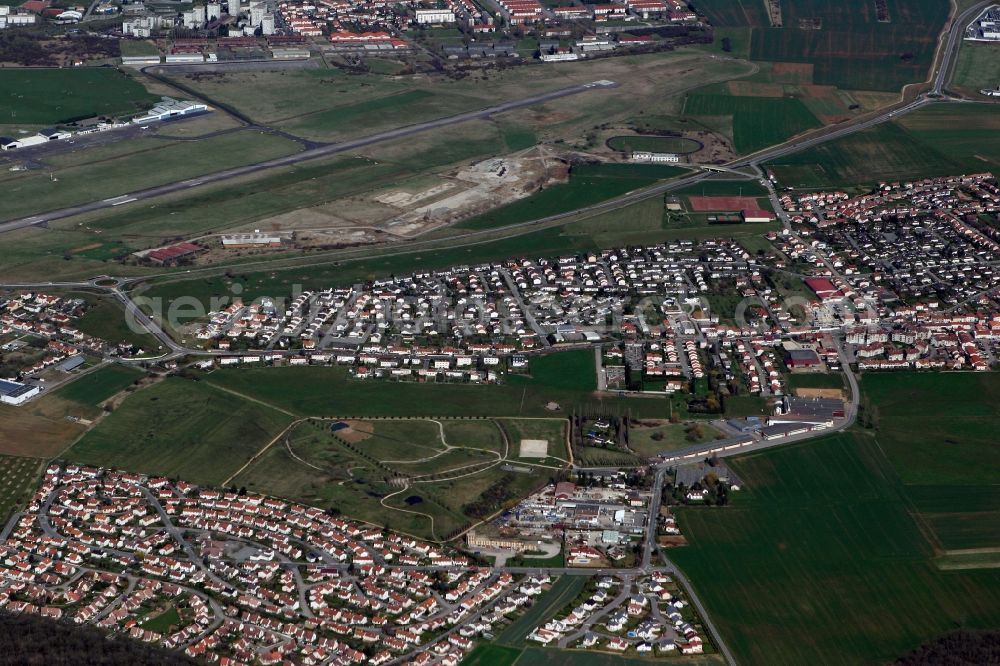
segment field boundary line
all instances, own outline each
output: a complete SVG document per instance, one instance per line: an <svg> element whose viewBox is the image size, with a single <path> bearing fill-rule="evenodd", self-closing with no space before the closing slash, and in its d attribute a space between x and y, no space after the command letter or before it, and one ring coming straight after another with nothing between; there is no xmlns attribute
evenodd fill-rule
<svg viewBox="0 0 1000 666"><path fill-rule="evenodd" d="M245 400L256 403L287 415L293 418L300 419L310 417L300 417L300 415L288 410L266 402L262 400L211 382L207 382L207 385Z"/></svg>
<svg viewBox="0 0 1000 666"><path fill-rule="evenodd" d="M235 472L218 485L223 488L229 484L244 471L263 456L277 441L294 427L300 423L308 420L308 418L299 418L290 423L256 453L242 466Z"/></svg>

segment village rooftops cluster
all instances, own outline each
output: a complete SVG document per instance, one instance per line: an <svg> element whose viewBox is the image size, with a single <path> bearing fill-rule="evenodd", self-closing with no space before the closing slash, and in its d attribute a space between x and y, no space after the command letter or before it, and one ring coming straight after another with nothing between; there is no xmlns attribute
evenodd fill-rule
<svg viewBox="0 0 1000 666"><path fill-rule="evenodd" d="M89 307L85 300L78 298L70 298L44 293L24 292L0 296L0 337L3 341L3 352L10 352L6 358L25 358L25 364L17 369L20 375L29 376L38 374L73 357L86 353L99 354L130 354L136 351L131 345L113 346L101 339L85 334L74 326L74 321L84 315ZM45 344L33 346L29 343L34 340Z"/></svg>
<svg viewBox="0 0 1000 666"><path fill-rule="evenodd" d="M194 657L222 664L336 664L365 663L456 664L473 648L474 638L507 623L552 582L547 574L519 577L505 571L471 566L468 559L450 550L304 506L259 495L217 491L178 481L75 465L51 465L24 513L13 517L0 550L0 605L8 610L96 625L103 630L183 651Z"/></svg>
<svg viewBox="0 0 1000 666"><path fill-rule="evenodd" d="M1000 232L984 220L1000 212L1000 189L990 173L880 185L873 193L852 198L843 192L804 193L782 197L782 205L800 227L797 238L789 234L775 235L775 245L791 260L814 265L816 275L805 281L821 301L815 323L840 325L861 369L941 368L987 370L994 358L994 341L1000 325L1000 303L995 299L1000 279L993 265L1000 257Z"/></svg>
<svg viewBox="0 0 1000 666"><path fill-rule="evenodd" d="M680 595L680 589L667 573L655 572L649 576L627 581L623 584L614 578L604 577L596 580L592 594L577 606L565 609L543 625L536 627L529 636L530 640L546 645L584 649L592 648L615 652L631 652L639 655L658 656L674 654L695 655L704 653L704 643L698 630L684 613L688 603ZM594 623L592 618L599 614L601 619Z"/></svg>
<svg viewBox="0 0 1000 666"><path fill-rule="evenodd" d="M683 348L687 368L696 378L702 371L697 353L690 344L664 339L674 334L695 334L695 326L685 314L673 322L632 317L625 310L644 303L681 316L684 302L707 292L714 281L731 280L755 294L759 293L760 273L749 253L731 241L681 241L649 247L611 249L578 256L507 261L378 280L350 287L304 292L285 305L266 298L246 304L239 300L213 313L195 332L196 337L233 356L219 360L222 365L270 360L269 350L303 352L289 363L335 363L352 367L357 377L390 376L403 378L496 381L499 371L526 368L528 353L569 345L588 344L619 336L632 340L656 339L657 348L650 347L650 371L665 367L655 355L670 347ZM721 332L716 322L706 316L702 322L704 333L713 339ZM609 324L621 319L620 330Z"/></svg>

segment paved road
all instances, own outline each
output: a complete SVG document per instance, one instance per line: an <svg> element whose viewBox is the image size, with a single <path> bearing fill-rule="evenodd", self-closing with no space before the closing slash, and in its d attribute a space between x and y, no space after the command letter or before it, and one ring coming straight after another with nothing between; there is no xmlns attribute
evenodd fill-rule
<svg viewBox="0 0 1000 666"><path fill-rule="evenodd" d="M106 199L50 211L0 224L0 233L37 225L80 214L109 208L180 191L206 184L220 182L270 169L349 151L390 140L403 138L473 120L488 118L496 114L535 105L597 89L607 89L619 85L609 81L599 81L573 86L532 96L469 112L393 129L340 143L321 146L290 155L187 179Z"/></svg>

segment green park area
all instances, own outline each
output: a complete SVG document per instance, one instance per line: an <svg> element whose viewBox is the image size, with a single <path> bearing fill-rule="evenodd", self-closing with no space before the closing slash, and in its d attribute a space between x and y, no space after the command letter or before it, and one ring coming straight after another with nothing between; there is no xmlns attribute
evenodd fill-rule
<svg viewBox="0 0 1000 666"><path fill-rule="evenodd" d="M498 512L548 482L552 470L523 468L517 474L504 470L504 461L514 455L497 423L489 419L461 420L397 419L383 420L309 420L295 426L280 444L274 446L233 480L234 485L323 507L329 506L346 515L427 539L438 540L451 537L479 520Z"/></svg>
<svg viewBox="0 0 1000 666"><path fill-rule="evenodd" d="M972 550L999 547L1000 463L992 434L998 424L998 374L868 374L863 378L864 408L873 410L878 429L854 431L737 458L730 462L745 486L725 511L680 510L679 523L691 546L671 551L670 558L684 569L740 663L795 664L889 663L926 641L954 629L995 627L1000 621L1000 574L995 557L965 556Z"/></svg>
<svg viewBox="0 0 1000 666"><path fill-rule="evenodd" d="M115 69L90 67L59 69L14 68L0 70L0 124L48 125L101 116L133 115L153 105L159 98L147 92L141 84Z"/></svg>

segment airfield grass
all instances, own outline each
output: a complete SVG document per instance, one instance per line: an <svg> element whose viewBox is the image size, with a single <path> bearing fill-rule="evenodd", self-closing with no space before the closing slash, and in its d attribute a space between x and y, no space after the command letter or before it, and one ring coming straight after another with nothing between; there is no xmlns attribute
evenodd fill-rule
<svg viewBox="0 0 1000 666"><path fill-rule="evenodd" d="M1000 44L994 43L982 43L963 41L959 49L958 57L954 67L952 86L965 94L975 98L983 98L979 91L983 89L995 89L1000 83Z"/></svg>
<svg viewBox="0 0 1000 666"><path fill-rule="evenodd" d="M142 370L118 364L110 364L90 372L85 375L58 389L54 394L63 399L87 405L96 406L133 384L134 381L144 375Z"/></svg>
<svg viewBox="0 0 1000 666"><path fill-rule="evenodd" d="M80 67L63 69L17 68L0 70L0 118L13 123L43 125L63 123L96 116L130 115L149 107L159 99L146 91L142 85L119 71L109 68Z"/></svg>
<svg viewBox="0 0 1000 666"><path fill-rule="evenodd" d="M297 152L300 146L291 140L271 134L243 131L209 138L198 142L159 142L139 144L136 151L116 158L43 171L33 170L22 172L16 177L7 179L4 184L8 197L0 215L5 220L90 201L114 197L134 191Z"/></svg>
<svg viewBox="0 0 1000 666"><path fill-rule="evenodd" d="M0 520L0 524L5 524L8 518L16 511L23 507L36 488L45 465L45 461L41 459L0 455Z"/></svg>
<svg viewBox="0 0 1000 666"><path fill-rule="evenodd" d="M1000 574L992 557L978 556L1000 548L1000 456L993 434L999 419L1000 375L993 373L908 373L864 374L861 392L880 412L877 432L856 430L797 445L735 458L732 464L746 484L727 511L711 512L682 509L678 518L691 546L671 552L671 557L688 572L740 663L883 663L950 629L995 627L1000 621Z"/></svg>
<svg viewBox="0 0 1000 666"><path fill-rule="evenodd" d="M169 377L129 396L114 412L103 419L66 453L68 460L159 475L166 475L204 484L219 484L236 471L292 421L291 417L261 404L253 403L220 390L205 382Z"/></svg>
<svg viewBox="0 0 1000 666"><path fill-rule="evenodd" d="M846 187L912 178L951 175L997 170L1000 166L1000 122L993 106L984 104L935 104L895 120L778 160L770 164L782 185L797 187Z"/></svg>
<svg viewBox="0 0 1000 666"><path fill-rule="evenodd" d="M509 647L526 647L526 640L528 635L534 628L543 624L579 595L587 582L587 578L583 576L562 576L557 578L550 588L537 598L532 606L498 634L495 643Z"/></svg>
<svg viewBox="0 0 1000 666"><path fill-rule="evenodd" d="M547 136L581 136L581 130L606 121L611 114L624 115L630 110L619 103L623 93L650 109L668 105L670 94L700 81L725 79L747 73L746 63L710 60L693 53L659 53L584 63L567 63L555 73L549 68L522 68L488 71L458 80L445 77L421 77L393 78L375 74L351 74L337 70L317 69L178 75L177 80L209 98L237 109L257 122L277 126L302 136L325 140L339 140L376 131L484 108L498 103L600 79L610 79L622 84L619 90L594 89L562 99L550 100L531 109L514 110L509 116Z"/></svg>
<svg viewBox="0 0 1000 666"><path fill-rule="evenodd" d="M554 185L523 199L461 222L459 228L477 230L501 227L530 221L578 209L620 196L630 191L651 185L659 180L672 178L687 171L674 167L664 166L621 164L608 164L594 165L587 164L575 166L571 169L569 182Z"/></svg>
<svg viewBox="0 0 1000 666"><path fill-rule="evenodd" d="M690 116L733 116L734 148L740 153L750 153L782 142L795 135L820 126L820 122L799 99L790 97L764 97L734 96L725 94L696 92L688 95L685 102L683 113Z"/></svg>

